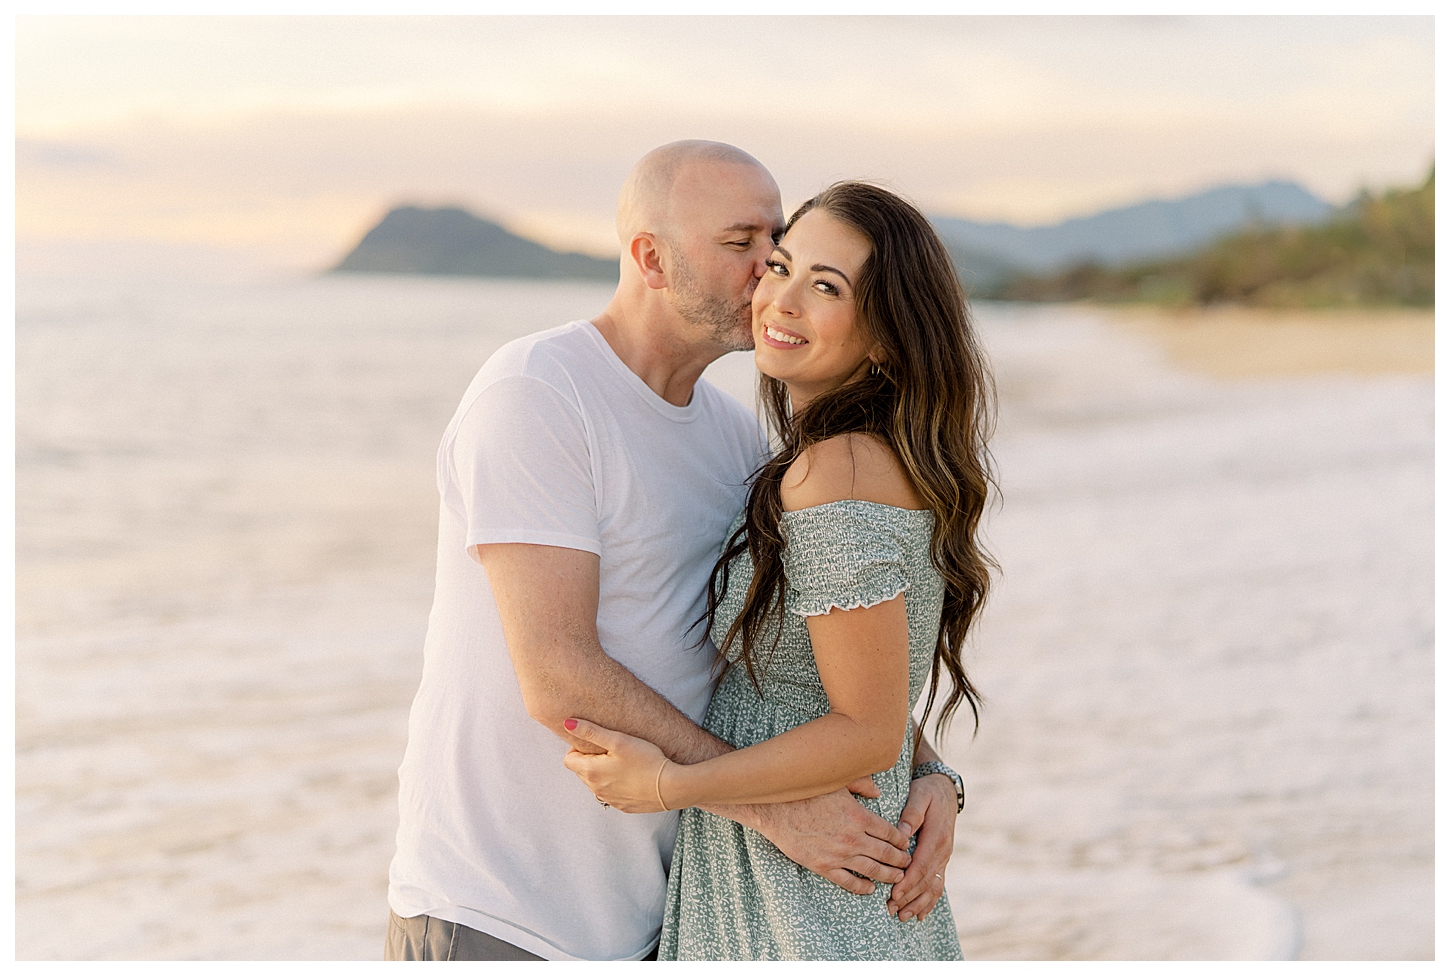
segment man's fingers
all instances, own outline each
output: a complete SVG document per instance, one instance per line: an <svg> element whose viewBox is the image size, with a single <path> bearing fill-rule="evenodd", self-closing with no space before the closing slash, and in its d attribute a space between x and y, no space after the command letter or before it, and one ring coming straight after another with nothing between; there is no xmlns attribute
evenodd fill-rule
<svg viewBox="0 0 1450 976"><path fill-rule="evenodd" d="M944 892L945 880L941 870L932 873L912 891L905 891L902 885L895 886L888 904L888 911L895 910L897 917L903 920L926 917Z"/></svg>
<svg viewBox="0 0 1450 976"><path fill-rule="evenodd" d="M911 916L905 920L926 918L938 903L941 896L941 892L930 887L918 897L906 905L898 914L899 918Z"/></svg>
<svg viewBox="0 0 1450 976"><path fill-rule="evenodd" d="M856 855L849 858L844 862L844 866L857 874L863 875L871 880L889 884L895 884L901 880L903 873L901 869L885 864L863 855Z"/></svg>
<svg viewBox="0 0 1450 976"><path fill-rule="evenodd" d="M901 918L923 917L934 906L944 887L943 873L951 857L956 817L954 789L949 797L944 788L948 778L932 775L913 783L907 806L903 813L903 824L915 824L917 845L903 881L893 888L887 907Z"/></svg>
<svg viewBox="0 0 1450 976"><path fill-rule="evenodd" d="M860 895L868 895L873 893L875 889L875 883L857 876L844 868L835 868L824 873L823 877L849 892Z"/></svg>
<svg viewBox="0 0 1450 976"><path fill-rule="evenodd" d="M928 880L932 875L923 869L917 861L907 869L902 881L894 886L887 904L888 911L899 912L917 898L928 890Z"/></svg>
<svg viewBox="0 0 1450 976"><path fill-rule="evenodd" d="M894 887L888 902L888 910L901 911L919 896L928 891L936 875L943 872L950 857L950 850L933 838L927 838L923 835L918 840L918 846L910 864L907 868L902 882Z"/></svg>
<svg viewBox="0 0 1450 976"><path fill-rule="evenodd" d="M880 839L904 852L909 847L911 837L886 821L861 807L862 814L869 818L864 828L866 833L872 837Z"/></svg>
<svg viewBox="0 0 1450 976"><path fill-rule="evenodd" d="M906 895L915 895L916 891L933 872L940 870L937 866L938 861L929 850L925 850L919 845L906 872L902 887L902 897L894 899L904 904Z"/></svg>
<svg viewBox="0 0 1450 976"><path fill-rule="evenodd" d="M904 912L915 914L919 913L919 902L924 898L933 900L940 896L940 891L930 878L918 880L908 887L905 883L894 886L887 907L888 912L900 915Z"/></svg>
<svg viewBox="0 0 1450 976"><path fill-rule="evenodd" d="M922 878L912 879L908 877L894 886L887 904L887 911L893 913L898 913L927 890Z"/></svg>
<svg viewBox="0 0 1450 976"><path fill-rule="evenodd" d="M867 837L863 844L864 850L858 851L862 856L892 867L905 871L912 863L911 855L891 844L875 838ZM901 880L900 875L890 883Z"/></svg>
<svg viewBox="0 0 1450 976"><path fill-rule="evenodd" d="M900 820L897 825L897 829L908 835L915 834L920 828L925 818L929 802L924 794L918 792L912 794L902 812Z"/></svg>
<svg viewBox="0 0 1450 976"><path fill-rule="evenodd" d="M899 908L904 906L927 889L936 875L944 871L947 859L919 845L911 863L907 868L902 882L893 890L891 900Z"/></svg>

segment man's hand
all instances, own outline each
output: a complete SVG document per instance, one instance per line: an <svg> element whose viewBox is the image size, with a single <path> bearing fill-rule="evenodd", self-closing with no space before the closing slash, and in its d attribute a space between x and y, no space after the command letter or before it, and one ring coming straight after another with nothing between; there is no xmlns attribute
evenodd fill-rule
<svg viewBox="0 0 1450 976"><path fill-rule="evenodd" d="M946 866L952 854L957 807L956 785L946 775L932 774L913 780L907 803L897 826L903 832L917 835L917 846L902 881L895 885L886 909L903 921L926 917L944 892Z"/></svg>
<svg viewBox="0 0 1450 976"><path fill-rule="evenodd" d="M912 859L906 852L909 835L863 807L845 788L810 799L752 807L756 814L749 825L775 844L787 857L852 893L866 895L876 890L874 882L899 883Z"/></svg>

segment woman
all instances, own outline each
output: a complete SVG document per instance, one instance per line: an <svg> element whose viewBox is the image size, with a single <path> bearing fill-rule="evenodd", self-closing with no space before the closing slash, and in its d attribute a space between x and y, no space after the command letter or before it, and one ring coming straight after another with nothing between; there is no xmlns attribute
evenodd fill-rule
<svg viewBox="0 0 1450 976"><path fill-rule="evenodd" d="M990 483L986 442L991 423L992 388L951 260L927 220L915 208L880 187L850 181L833 185L794 213L753 297L753 323L763 399L781 448L759 471L710 581L708 629L726 664L703 726L737 750L697 765L676 765L646 741L571 719L571 731L608 750L599 756L570 751L565 762L601 800L628 813L683 808L658 958L960 959L954 921L944 898L927 917L909 922L888 915L885 885L870 897L851 894L795 864L761 836L693 804L793 801L850 786L868 807L894 823L907 800L918 733L909 735L911 705L929 684L926 711L930 713L945 671L948 686L937 731L964 700L977 712L977 696L961 665L961 646L985 596L991 562L976 538Z"/></svg>

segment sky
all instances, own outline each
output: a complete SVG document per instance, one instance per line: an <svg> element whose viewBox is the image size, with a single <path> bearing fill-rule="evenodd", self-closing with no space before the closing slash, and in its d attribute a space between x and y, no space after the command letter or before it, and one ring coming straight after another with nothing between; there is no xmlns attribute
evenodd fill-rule
<svg viewBox="0 0 1450 976"><path fill-rule="evenodd" d="M932 213L1029 225L1047 223L1153 197L1174 197L1221 184L1287 178L1338 204L1362 188L1419 183L1434 159L1433 20L1429 17L381 17L24 17L16 19L16 225L20 248L56 253L108 246L136 253L213 252L276 267L317 270L336 262L391 206L458 204L553 246L612 255L615 194L633 161L655 145L681 138L721 139L750 151L776 174L787 210L835 178L883 179Z"/></svg>

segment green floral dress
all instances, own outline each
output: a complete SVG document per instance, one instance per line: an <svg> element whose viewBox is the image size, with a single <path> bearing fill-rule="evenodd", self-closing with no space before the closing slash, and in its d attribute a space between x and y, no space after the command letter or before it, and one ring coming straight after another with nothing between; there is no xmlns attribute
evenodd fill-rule
<svg viewBox="0 0 1450 976"><path fill-rule="evenodd" d="M946 960L962 958L954 921L945 895L925 920L901 922L886 913L890 885L878 884L873 896L854 895L791 861L760 833L692 807L682 812L670 877L659 955L660 960ZM780 641L756 691L743 667L730 667L714 693L703 727L738 748L760 742L827 713L830 707L817 670L804 618L831 610L873 606L905 592L910 640L910 700L916 701L929 677L943 597L943 584L929 557L933 514L849 499L782 514L787 611ZM883 796L859 801L894 825L909 794L914 745L907 735L895 766L873 777ZM752 571L748 552L734 562L712 640L723 641L725 626L740 612Z"/></svg>

